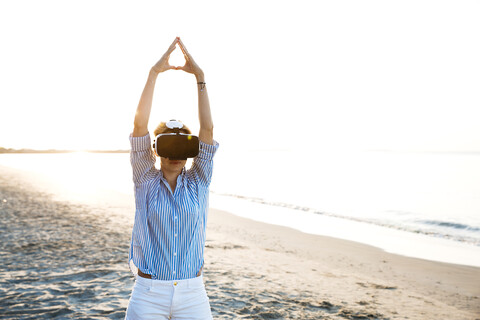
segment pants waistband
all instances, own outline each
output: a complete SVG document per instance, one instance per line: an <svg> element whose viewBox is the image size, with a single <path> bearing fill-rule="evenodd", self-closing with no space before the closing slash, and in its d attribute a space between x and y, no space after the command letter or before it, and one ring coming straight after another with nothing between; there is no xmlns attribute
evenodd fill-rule
<svg viewBox="0 0 480 320"><path fill-rule="evenodd" d="M138 276L136 278L136 282L141 285L144 285L150 287L167 287L188 288L192 288L199 287L204 285L203 280L203 275L197 276L199 277L189 279L179 280L157 280L149 279Z"/></svg>
<svg viewBox="0 0 480 320"><path fill-rule="evenodd" d="M152 276L149 274L147 274L143 273L138 267L137 272L138 276L148 279L152 279ZM202 266L198 272L196 276L197 277L201 275L202 275L203 268L203 264Z"/></svg>

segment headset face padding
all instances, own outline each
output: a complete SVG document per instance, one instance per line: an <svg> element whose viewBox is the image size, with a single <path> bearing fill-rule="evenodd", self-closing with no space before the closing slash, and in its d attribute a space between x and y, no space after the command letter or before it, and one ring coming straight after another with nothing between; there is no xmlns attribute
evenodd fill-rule
<svg viewBox="0 0 480 320"><path fill-rule="evenodd" d="M154 146L156 152L159 156L167 158L171 160L185 160L188 158L193 158L197 156L199 152L199 142L198 137L193 135L180 133L167 133L165 134L159 134L156 138Z"/></svg>

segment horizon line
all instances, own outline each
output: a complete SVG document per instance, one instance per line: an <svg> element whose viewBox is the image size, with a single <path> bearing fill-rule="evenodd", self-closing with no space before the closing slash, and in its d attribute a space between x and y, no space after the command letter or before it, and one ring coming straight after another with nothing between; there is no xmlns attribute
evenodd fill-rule
<svg viewBox="0 0 480 320"><path fill-rule="evenodd" d="M36 149L24 148L20 149L6 148L0 147L0 154L11 153L74 153L78 152L95 153L128 153L131 151L129 150L124 149L106 150L76 150L54 149Z"/></svg>
<svg viewBox="0 0 480 320"><path fill-rule="evenodd" d="M75 149L71 150L65 149L38 149L24 148L20 149L8 148L0 147L0 154L17 153L74 153L78 152L93 153L130 153L130 149L92 149L88 150L82 149ZM442 154L480 154L480 150L420 150L416 149L408 150L381 149L366 149L362 151L365 152L393 153L419 153Z"/></svg>

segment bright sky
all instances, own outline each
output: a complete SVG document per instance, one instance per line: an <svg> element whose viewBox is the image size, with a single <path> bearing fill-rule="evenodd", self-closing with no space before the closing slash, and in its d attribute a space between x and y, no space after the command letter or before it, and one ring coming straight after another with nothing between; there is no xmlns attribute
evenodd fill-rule
<svg viewBox="0 0 480 320"><path fill-rule="evenodd" d="M480 129L478 111L480 107L480 1L257 1L19 1L0 1L1 54L0 65L0 146L14 148L127 149L135 111L150 67L158 60L176 36L180 36L195 59L205 72L215 124L215 138L228 148L291 148L296 144L341 149L451 150L480 150ZM169 71L159 75L150 123L151 130L161 120L179 118L196 131L198 127L195 77L181 71ZM178 48L172 58L172 64L182 64L183 58Z"/></svg>

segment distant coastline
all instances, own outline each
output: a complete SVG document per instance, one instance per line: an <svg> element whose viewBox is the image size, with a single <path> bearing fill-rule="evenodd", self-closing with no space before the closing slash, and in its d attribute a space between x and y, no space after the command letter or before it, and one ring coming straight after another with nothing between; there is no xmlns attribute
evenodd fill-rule
<svg viewBox="0 0 480 320"><path fill-rule="evenodd" d="M470 155L480 155L480 150L467 150L463 151L453 150L446 150L442 151L442 150L437 151L431 150L427 150L423 151L419 150L400 150L380 149L370 149L365 152L384 153L409 154L449 154Z"/></svg>
<svg viewBox="0 0 480 320"><path fill-rule="evenodd" d="M16 153L14 154L23 153L71 153L78 152L99 153L128 153L131 151L127 150L84 150L80 151L76 150L62 150L50 149L46 150L24 149L20 149L4 148L0 147L0 154L5 154Z"/></svg>

